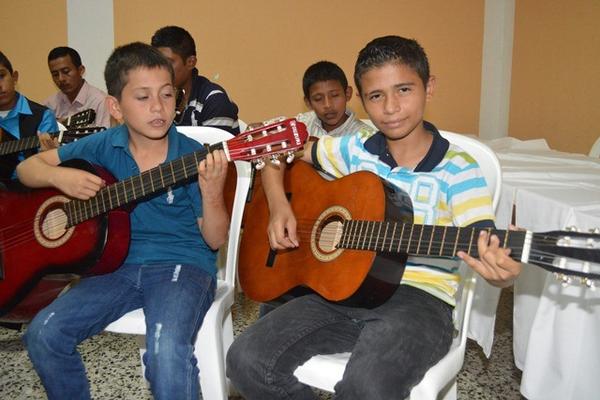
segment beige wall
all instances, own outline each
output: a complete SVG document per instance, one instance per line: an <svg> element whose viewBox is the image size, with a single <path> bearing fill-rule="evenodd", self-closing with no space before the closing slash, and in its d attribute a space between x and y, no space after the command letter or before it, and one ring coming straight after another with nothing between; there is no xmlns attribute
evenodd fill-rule
<svg viewBox="0 0 600 400"><path fill-rule="evenodd" d="M596 0L546 0L542 2L534 0L516 0L516 8L509 131L511 136L527 139L545 137L551 147L565 151L587 153L600 133L600 24L600 2Z"/></svg>
<svg viewBox="0 0 600 400"><path fill-rule="evenodd" d="M152 34L157 28L167 24L181 25L190 31L197 43L200 72L223 85L240 107L240 117L246 121L255 121L279 115L292 116L303 110L301 79L303 72L312 63L325 58L337 62L351 80L356 53L372 38L386 34L398 34L417 38L429 53L433 73L438 77L438 89L428 113L429 118L443 128L475 133L478 127L482 36L483 28L483 2L434 0L419 1L377 0L368 2L351 0L324 1L320 0L292 1L271 0L255 1L209 1L172 0L166 9L162 0L115 0L115 45L137 40L149 41ZM351 108L364 114L357 98L351 102Z"/></svg>
<svg viewBox="0 0 600 400"><path fill-rule="evenodd" d="M57 90L52 81L47 64L47 55L52 48L67 44L67 27L66 0L41 1L37 0L3 0L0 15L0 36L2 40L0 49L9 59L14 69L19 72L18 90L34 101L41 102Z"/></svg>
<svg viewBox="0 0 600 400"><path fill-rule="evenodd" d="M460 0L425 0L418 2L403 0L344 1L334 0L326 2L313 0L298 2L277 0L239 1L225 0L217 2L186 0L171 0L167 9L163 0L114 0L115 41L117 45L136 40L148 41L155 29L166 24L176 24L186 27L197 39L200 72L224 86L239 105L241 118L247 121L266 119L280 114L291 116L304 109L300 82L303 71L311 63L321 59L329 59L340 64L350 79L356 55L368 40L384 34L398 34L419 39L429 54L433 73L438 77L438 87L426 117L444 129L473 133L478 129L484 1ZM600 3L596 0L546 0L517 0L516 4L509 132L513 136L524 138L546 137L551 146L560 150L586 152L600 133L600 116L596 94L600 92L600 79L596 78L600 67L600 30L596 27L600 16ZM66 0L22 0L10 2L9 12L0 13L0 30L4 38L1 49L7 54L21 74L19 90L38 102L55 91L46 67L46 56L49 49L67 42ZM364 116L359 100L353 98L350 106Z"/></svg>

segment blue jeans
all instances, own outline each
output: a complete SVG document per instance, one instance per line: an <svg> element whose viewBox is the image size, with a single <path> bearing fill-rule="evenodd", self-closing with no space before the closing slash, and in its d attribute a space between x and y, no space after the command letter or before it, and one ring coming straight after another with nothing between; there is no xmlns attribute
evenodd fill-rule
<svg viewBox="0 0 600 400"><path fill-rule="evenodd" d="M342 379L335 387L336 399L361 399L378 400L403 399L407 397L411 388L421 380L427 370L447 353L451 344L453 330L451 306L419 289L402 285L386 303L372 310L346 307L330 303L315 295L304 296L291 301L269 312L235 340L228 353L227 360L227 373L233 384L246 400L291 399L316 399L312 390L297 380L293 375L294 370L314 355L353 352Z"/></svg>
<svg viewBox="0 0 600 400"><path fill-rule="evenodd" d="M200 395L197 363L193 353L195 338L205 315L214 298L216 279L198 267L186 265L124 265L114 273L86 278L37 314L29 326L24 339L31 360L46 390L49 399L90 399L89 385L83 363L76 346L85 339L103 331L108 324L130 311L142 307L145 313L147 350L144 356L147 376L155 399L197 399Z"/></svg>

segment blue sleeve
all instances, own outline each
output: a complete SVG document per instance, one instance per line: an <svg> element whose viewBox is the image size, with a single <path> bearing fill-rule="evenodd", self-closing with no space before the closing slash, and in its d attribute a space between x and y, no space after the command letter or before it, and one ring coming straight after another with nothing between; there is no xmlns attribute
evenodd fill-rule
<svg viewBox="0 0 600 400"><path fill-rule="evenodd" d="M100 158L100 156L103 152L109 131L99 132L85 137L74 142L69 143L59 147L58 149L58 155L61 162L73 159L83 159L91 163L105 166L105 163Z"/></svg>
<svg viewBox="0 0 600 400"><path fill-rule="evenodd" d="M59 130L57 122L55 117L53 113L50 109L46 109L43 114L42 119L38 127L38 132L47 133L52 132L56 132Z"/></svg>

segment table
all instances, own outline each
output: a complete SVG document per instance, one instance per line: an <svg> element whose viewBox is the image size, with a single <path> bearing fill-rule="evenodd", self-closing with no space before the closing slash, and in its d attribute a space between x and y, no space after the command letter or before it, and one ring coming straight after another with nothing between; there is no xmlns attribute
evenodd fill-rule
<svg viewBox="0 0 600 400"><path fill-rule="evenodd" d="M515 364L523 371L521 393L530 400L596 399L600 398L599 384L600 368L600 286L594 291L578 286L563 287L551 274L537 267L527 266L515 284L514 323L514 348ZM503 138L485 142L496 152L501 163L503 174L503 184L501 197L497 212L497 224L500 229L506 227L510 221L514 204L517 226L537 232L561 230L569 226L576 226L582 231L600 227L600 159L594 159L581 154L565 153L551 150L544 140L522 141L512 138Z"/></svg>

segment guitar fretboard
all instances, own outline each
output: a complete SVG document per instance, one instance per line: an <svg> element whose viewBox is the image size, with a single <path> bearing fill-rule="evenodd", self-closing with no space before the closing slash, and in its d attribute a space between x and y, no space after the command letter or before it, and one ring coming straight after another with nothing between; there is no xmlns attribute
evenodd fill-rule
<svg viewBox="0 0 600 400"><path fill-rule="evenodd" d="M34 148L38 147L40 142L37 135L17 140L12 140L0 143L0 156L11 154ZM55 136L57 134L51 134Z"/></svg>
<svg viewBox="0 0 600 400"><path fill-rule="evenodd" d="M390 221L372 221L348 220L343 222L343 231L337 247L348 249L367 250L394 253L406 253L410 255L419 256L453 258L458 251L463 251L474 257L478 257L477 241L479 232L483 229L498 236L501 246L512 249L511 258L520 259L526 233L521 231L508 231L474 227L464 228L449 226L421 225Z"/></svg>
<svg viewBox="0 0 600 400"><path fill-rule="evenodd" d="M182 183L198 174L197 168L199 162L203 160L208 152L223 148L223 143L217 143L208 149L204 148L169 162L163 164L139 174L105 187L98 192L95 197L88 200L73 200L66 203L64 208L68 218L68 226L73 226L79 223L161 191L169 187Z"/></svg>

